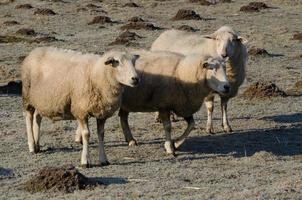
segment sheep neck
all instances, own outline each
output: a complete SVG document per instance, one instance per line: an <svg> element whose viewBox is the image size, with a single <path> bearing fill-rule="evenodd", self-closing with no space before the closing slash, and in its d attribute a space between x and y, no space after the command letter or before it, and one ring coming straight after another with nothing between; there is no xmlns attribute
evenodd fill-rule
<svg viewBox="0 0 302 200"><path fill-rule="evenodd" d="M232 56L226 66L226 73L228 78L231 85L241 85L244 80L245 74L245 63L243 63L246 59L246 53L245 55L246 50L244 45L238 42L237 46L235 49L234 55Z"/></svg>
<svg viewBox="0 0 302 200"><path fill-rule="evenodd" d="M193 103L200 104L201 106L202 100L210 91L210 90L206 83L206 69L205 71L202 67L201 68L199 63L197 63L190 66L183 66L179 67L178 72L178 77L180 80L180 86L182 89L184 94L185 94L188 103Z"/></svg>
<svg viewBox="0 0 302 200"><path fill-rule="evenodd" d="M121 101L121 96L123 89L122 85L115 79L115 70L111 66L101 65L96 63L91 71L90 76L90 103L89 108L90 106L89 113L93 116L99 118L104 118L104 119L109 117L117 110L120 105Z"/></svg>

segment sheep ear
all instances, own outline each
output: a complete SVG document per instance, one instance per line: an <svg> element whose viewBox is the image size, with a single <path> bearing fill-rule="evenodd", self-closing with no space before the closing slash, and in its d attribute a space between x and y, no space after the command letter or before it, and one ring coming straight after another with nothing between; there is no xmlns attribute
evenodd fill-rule
<svg viewBox="0 0 302 200"><path fill-rule="evenodd" d="M133 61L136 61L140 56L141 55L133 55Z"/></svg>
<svg viewBox="0 0 302 200"><path fill-rule="evenodd" d="M243 44L249 43L248 42L248 40L246 38L239 36L238 35L237 40L238 40Z"/></svg>
<svg viewBox="0 0 302 200"><path fill-rule="evenodd" d="M113 57L108 57L104 64L107 65L112 65L112 67L117 67L119 65L119 61L114 59Z"/></svg>
<svg viewBox="0 0 302 200"><path fill-rule="evenodd" d="M203 64L202 62L202 67L205 68L207 68L209 66L208 62L204 62Z"/></svg>

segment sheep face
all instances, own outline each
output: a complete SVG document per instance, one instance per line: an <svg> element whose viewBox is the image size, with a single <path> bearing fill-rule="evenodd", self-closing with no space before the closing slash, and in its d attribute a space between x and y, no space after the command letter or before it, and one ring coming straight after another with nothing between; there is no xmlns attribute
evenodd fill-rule
<svg viewBox="0 0 302 200"><path fill-rule="evenodd" d="M217 33L213 35L207 36L205 36L209 39L211 39L215 40L216 46L217 55L223 58L230 57L230 58L234 56L234 53L236 48L239 43L243 43L244 44L248 41L242 37L241 37L229 32L220 32L222 33Z"/></svg>
<svg viewBox="0 0 302 200"><path fill-rule="evenodd" d="M105 65L111 65L114 69L115 67L115 74L117 81L124 85L128 86L133 87L137 86L139 82L139 78L137 73L135 69L135 61L140 57L137 55L124 54L121 54L117 55L109 56L105 62Z"/></svg>
<svg viewBox="0 0 302 200"><path fill-rule="evenodd" d="M213 90L221 94L226 94L230 92L230 86L226 76L225 60L219 59L209 58L203 63L202 64L203 68L207 69L206 70L206 79L208 87L209 87Z"/></svg>

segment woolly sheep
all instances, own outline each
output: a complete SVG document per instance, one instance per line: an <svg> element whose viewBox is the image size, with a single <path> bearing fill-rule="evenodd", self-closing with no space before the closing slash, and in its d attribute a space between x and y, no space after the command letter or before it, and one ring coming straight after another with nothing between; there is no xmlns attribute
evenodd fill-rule
<svg viewBox="0 0 302 200"><path fill-rule="evenodd" d="M25 114L29 151L35 153L39 151L39 135L42 116L55 120L77 120L79 127L77 132L81 134L83 141L83 149L81 157L81 165L87 167L90 165L89 153L88 149L90 132L88 125L88 119L90 115L97 119L97 128L99 143L99 157L101 166L109 164L106 157L104 149L104 124L107 118L111 117L115 111L119 108L121 101L121 95L125 85L132 87L138 85L138 76L134 67L134 62L139 56L120 51L110 51L101 56L92 54L82 54L74 51L59 49L51 47L41 47L33 50L25 59L22 65L22 76L23 86L22 90L23 104Z"/></svg>
<svg viewBox="0 0 302 200"><path fill-rule="evenodd" d="M165 149L168 154L174 154L176 149L180 146L193 128L194 124L193 114L199 110L202 104L202 100L213 90L222 93L227 93L229 86L225 73L225 62L220 58L214 58L195 54L184 56L180 54L168 52L161 52L135 51L134 53L140 56L136 63L136 68L141 80L140 85L135 88L126 87L122 97L122 105L120 109L119 114L124 135L129 144L136 142L131 133L128 122L128 116L129 112L153 112L158 111L164 127L165 133ZM171 138L171 130L170 113L171 111L184 118L188 125L184 133L172 143Z"/></svg>
<svg viewBox="0 0 302 200"><path fill-rule="evenodd" d="M231 27L223 26L212 34L203 36L195 33L190 33L177 30L168 30L161 34L153 43L151 49L152 51L159 50L163 50L185 54L186 55L194 53L198 53L215 57L218 56L225 57L229 57L229 61L226 66L226 71L230 86L230 92L226 95L220 95L221 100L222 118L222 125L225 132L232 132L231 126L229 124L227 114L227 104L230 98L236 97L239 88L245 79L245 68L247 60L247 50L244 44L248 41L239 35ZM214 106L214 93L209 93L211 94L205 98L205 103L208 113L208 117L206 129L207 133L214 133L212 122L212 118Z"/></svg>

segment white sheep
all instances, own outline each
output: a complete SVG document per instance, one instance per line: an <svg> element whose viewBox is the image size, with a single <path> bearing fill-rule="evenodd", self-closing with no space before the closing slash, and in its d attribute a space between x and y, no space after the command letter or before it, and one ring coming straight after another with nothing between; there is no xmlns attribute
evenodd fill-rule
<svg viewBox="0 0 302 200"><path fill-rule="evenodd" d="M88 125L88 119L90 115L97 119L97 127L99 143L99 157L101 165L107 165L108 163L104 149L104 124L107 118L111 117L115 111L119 108L121 101L121 95L125 84L132 87L138 85L138 77L134 67L134 62L139 56L120 51L110 51L101 56L92 54L82 54L78 52L50 47L35 48L25 59L22 65L22 76L23 86L22 90L23 104L26 121L29 151L35 153L39 151L39 135L42 116L50 118L54 120L77 120L79 127L77 132L80 133L83 140L83 149L81 159L81 165L89 167L90 163L88 147L90 133Z"/></svg>
<svg viewBox="0 0 302 200"><path fill-rule="evenodd" d="M141 80L139 86L135 88L126 87L122 97L122 105L119 114L124 135L129 144L137 143L131 133L128 122L128 116L129 112L153 112L158 111L165 130L165 149L168 154L174 154L176 149L180 146L194 127L194 123L193 114L199 110L202 104L202 100L213 90L220 93L224 93L228 92L229 84L226 77L224 60L220 58L214 58L197 54L185 56L180 54L161 51L156 52L136 51L134 53L140 56L136 63L136 68ZM185 119L188 125L184 133L172 143L171 130L170 113L171 111Z"/></svg>
<svg viewBox="0 0 302 200"><path fill-rule="evenodd" d="M229 57L229 61L226 66L226 71L230 86L230 92L226 95L220 95L221 100L222 118L223 118L222 125L225 132L233 132L229 124L227 114L227 103L231 97L232 98L236 96L239 88L245 79L245 70L247 59L247 50L244 44L248 41L239 35L231 28L227 26L223 26L210 35L202 35L195 33L189 33L184 31L174 30L168 30L161 34L153 43L151 49L152 51L163 50L185 54L186 55L194 53L199 53L215 57L218 56L225 57ZM214 93L212 93L205 99L205 103L208 113L208 117L206 129L207 133L214 133L212 122L212 118L214 105Z"/></svg>

